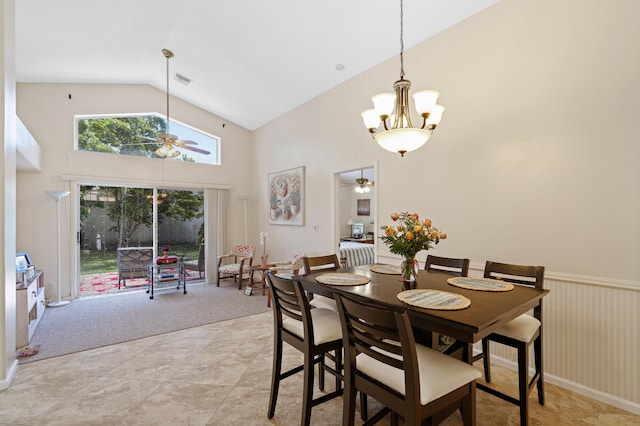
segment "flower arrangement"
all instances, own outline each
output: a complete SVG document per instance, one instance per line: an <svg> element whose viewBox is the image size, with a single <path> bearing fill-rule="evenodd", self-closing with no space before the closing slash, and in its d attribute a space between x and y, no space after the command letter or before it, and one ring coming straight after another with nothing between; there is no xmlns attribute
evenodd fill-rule
<svg viewBox="0 0 640 426"><path fill-rule="evenodd" d="M163 244L161 248L162 251L164 256L166 257L168 254L171 248L169 244Z"/></svg>
<svg viewBox="0 0 640 426"><path fill-rule="evenodd" d="M391 226L385 225L380 228L384 231L384 235L380 237L392 253L400 255L404 258L402 265L402 276L404 280L408 281L415 277L417 262L415 258L416 254L423 250L429 250L434 245L439 243L441 239L447 239L447 234L433 227L431 219L420 220L418 213L401 212L392 214L391 219L398 224Z"/></svg>
<svg viewBox="0 0 640 426"><path fill-rule="evenodd" d="M267 241L269 237L268 233L264 232L260 232L260 243L262 246L262 254L261 259L265 261L265 263L268 256L266 253L266 241Z"/></svg>

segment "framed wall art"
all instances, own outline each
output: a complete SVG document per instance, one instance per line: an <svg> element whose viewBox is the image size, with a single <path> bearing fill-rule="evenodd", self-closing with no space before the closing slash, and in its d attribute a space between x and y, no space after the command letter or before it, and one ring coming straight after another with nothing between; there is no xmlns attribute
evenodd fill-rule
<svg viewBox="0 0 640 426"><path fill-rule="evenodd" d="M268 176L269 204L269 224L294 225L304 226L304 166L270 174Z"/></svg>
<svg viewBox="0 0 640 426"><path fill-rule="evenodd" d="M357 202L357 215L360 216L369 216L370 214L370 199L358 199Z"/></svg>

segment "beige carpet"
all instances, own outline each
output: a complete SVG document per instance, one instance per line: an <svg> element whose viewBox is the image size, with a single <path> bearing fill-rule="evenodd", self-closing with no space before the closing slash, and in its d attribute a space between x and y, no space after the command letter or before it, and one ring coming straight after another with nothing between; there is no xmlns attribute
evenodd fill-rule
<svg viewBox="0 0 640 426"><path fill-rule="evenodd" d="M38 354L28 357L19 358L20 363L24 363L169 332L268 311L266 295L254 290L253 295L248 296L231 281L223 281L220 288L212 284L187 284L187 294L183 294L182 289L177 290L173 284L164 289L155 290L154 299L150 300L148 294L144 291L132 293L83 298L72 301L68 306L47 309L31 340L31 345L41 345Z"/></svg>

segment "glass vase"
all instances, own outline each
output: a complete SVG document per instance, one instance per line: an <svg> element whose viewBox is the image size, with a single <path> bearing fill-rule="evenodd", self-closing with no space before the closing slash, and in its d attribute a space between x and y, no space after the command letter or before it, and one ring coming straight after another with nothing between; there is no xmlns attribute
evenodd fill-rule
<svg viewBox="0 0 640 426"><path fill-rule="evenodd" d="M408 282L413 282L417 281L418 269L418 264L417 259L410 257L404 259L401 265L401 270L403 281Z"/></svg>

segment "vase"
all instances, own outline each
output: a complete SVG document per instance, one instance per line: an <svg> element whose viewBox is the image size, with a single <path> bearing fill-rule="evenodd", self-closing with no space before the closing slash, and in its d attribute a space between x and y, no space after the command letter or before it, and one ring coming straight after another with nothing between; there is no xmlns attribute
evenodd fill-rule
<svg viewBox="0 0 640 426"><path fill-rule="evenodd" d="M168 257L168 252L166 251L163 252L163 257L166 258Z"/></svg>
<svg viewBox="0 0 640 426"><path fill-rule="evenodd" d="M266 256L261 258L261 267L265 268L267 265L267 258Z"/></svg>
<svg viewBox="0 0 640 426"><path fill-rule="evenodd" d="M418 263L416 259L412 257L408 257L403 260L401 267L401 272L403 281L410 282L417 281L418 269Z"/></svg>

